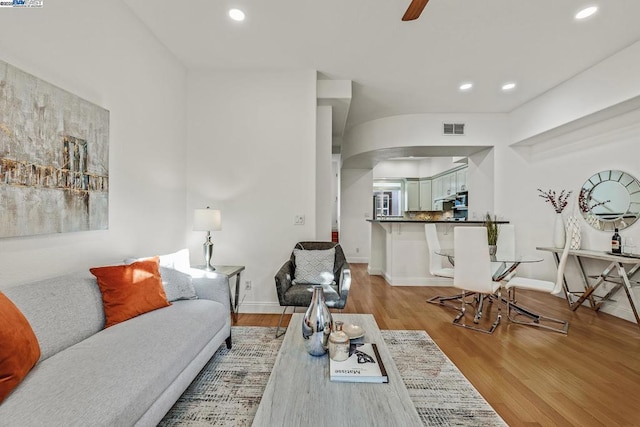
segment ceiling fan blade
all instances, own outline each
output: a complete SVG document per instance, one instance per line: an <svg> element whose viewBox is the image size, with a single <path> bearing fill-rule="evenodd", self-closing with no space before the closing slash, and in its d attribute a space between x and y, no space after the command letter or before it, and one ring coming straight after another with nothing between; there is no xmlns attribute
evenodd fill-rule
<svg viewBox="0 0 640 427"><path fill-rule="evenodd" d="M412 0L412 1L401 20L404 21L409 21L417 19L420 15L427 4L429 0Z"/></svg>

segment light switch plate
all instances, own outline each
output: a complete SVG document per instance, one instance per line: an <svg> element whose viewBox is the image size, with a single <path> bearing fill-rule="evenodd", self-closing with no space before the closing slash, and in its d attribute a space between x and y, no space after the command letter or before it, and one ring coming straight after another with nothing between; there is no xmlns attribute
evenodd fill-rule
<svg viewBox="0 0 640 427"><path fill-rule="evenodd" d="M305 215L303 214L296 214L294 218L294 225L304 225L305 223Z"/></svg>

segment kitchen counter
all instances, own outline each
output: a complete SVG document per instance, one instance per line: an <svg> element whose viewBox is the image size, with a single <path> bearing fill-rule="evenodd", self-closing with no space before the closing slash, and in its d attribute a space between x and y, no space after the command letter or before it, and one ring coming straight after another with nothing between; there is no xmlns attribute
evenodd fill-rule
<svg viewBox="0 0 640 427"><path fill-rule="evenodd" d="M429 249L427 245L425 231L425 224L435 223L441 248L453 248L454 227L475 226L484 226L484 221L427 220L423 219L407 219L402 217L390 218L367 219L371 226L371 249L368 270L369 274L382 275L391 286L451 286L452 280L447 278L432 276L429 271ZM510 223L504 220L495 222L502 224ZM447 264L446 258L443 263Z"/></svg>
<svg viewBox="0 0 640 427"><path fill-rule="evenodd" d="M435 223L454 224L458 223L465 224L471 224L482 225L486 222L479 220L466 220L462 221L454 220L431 220L417 219L395 218L380 218L378 219L366 219L366 221L374 223ZM498 224L508 224L510 221L503 221L499 220L494 222Z"/></svg>

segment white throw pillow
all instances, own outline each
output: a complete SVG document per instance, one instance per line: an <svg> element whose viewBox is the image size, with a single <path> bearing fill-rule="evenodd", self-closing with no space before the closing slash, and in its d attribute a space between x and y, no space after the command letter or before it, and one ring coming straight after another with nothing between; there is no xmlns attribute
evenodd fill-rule
<svg viewBox="0 0 640 427"><path fill-rule="evenodd" d="M189 249L184 249L170 254L159 256L159 268L163 286L169 302L184 299L197 299L197 295L192 282L192 277L189 273L190 269ZM137 261L150 258L149 256L142 258L129 258L124 260L125 264L130 264Z"/></svg>
<svg viewBox="0 0 640 427"><path fill-rule="evenodd" d="M162 267L159 268L162 282L168 302L187 299L197 299L197 295L192 282L192 277L189 275L174 269L160 266Z"/></svg>
<svg viewBox="0 0 640 427"><path fill-rule="evenodd" d="M295 265L295 270L293 284L313 284L326 285L334 283L334 276L333 272L334 268L335 248L324 250L310 250L294 249Z"/></svg>
<svg viewBox="0 0 640 427"><path fill-rule="evenodd" d="M173 253L159 256L160 259L159 264L161 267L165 267L180 271L186 273L188 273L190 269L190 257L189 250L186 248Z"/></svg>

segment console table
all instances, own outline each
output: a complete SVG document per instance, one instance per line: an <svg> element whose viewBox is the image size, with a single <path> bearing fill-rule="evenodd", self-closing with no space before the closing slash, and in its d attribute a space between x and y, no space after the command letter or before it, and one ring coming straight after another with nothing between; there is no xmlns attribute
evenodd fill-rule
<svg viewBox="0 0 640 427"><path fill-rule="evenodd" d="M616 255L601 251L582 249L578 250L570 250L568 254L575 259L579 267L585 291L571 291L568 286L565 275L563 282L563 289L570 308L574 311L581 306L584 301L588 300L591 308L598 311L602 305L622 287L625 291L637 323L640 327L640 317L636 308L640 306L638 299L634 293L633 286L639 284L632 278L640 269L640 257L623 255L623 254ZM595 278L595 283L590 284L588 275L583 263L583 259L595 259L609 262L608 266ZM616 285L602 297L593 294L605 281ZM562 248L548 247L537 247L538 250L552 252L557 266L559 262L559 255L563 250ZM617 276L611 276L612 272L617 272ZM571 301L577 296L577 300Z"/></svg>

